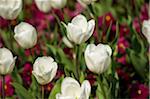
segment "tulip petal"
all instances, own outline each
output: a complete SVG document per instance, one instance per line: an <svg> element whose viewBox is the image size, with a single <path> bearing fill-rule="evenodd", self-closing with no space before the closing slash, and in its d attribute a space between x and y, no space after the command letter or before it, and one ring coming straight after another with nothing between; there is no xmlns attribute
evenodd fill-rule
<svg viewBox="0 0 150 99"><path fill-rule="evenodd" d="M80 44L82 41L82 39L81 39L83 35L82 34L82 30L76 26L70 23L69 22L67 29L67 36L69 40L77 44Z"/></svg>
<svg viewBox="0 0 150 99"><path fill-rule="evenodd" d="M64 96L59 93L57 94L56 95L56 99L77 99L74 97L68 96Z"/></svg>
<svg viewBox="0 0 150 99"><path fill-rule="evenodd" d="M91 19L93 20L91 20L88 22L88 26L85 39L84 41L86 41L90 38L94 31L95 25L95 20Z"/></svg>
<svg viewBox="0 0 150 99"><path fill-rule="evenodd" d="M71 23L75 25L76 26L78 26L78 28L82 29L82 33L86 32L87 28L87 24L88 24L85 16L84 16L80 14L81 15L78 15L72 19Z"/></svg>
<svg viewBox="0 0 150 99"><path fill-rule="evenodd" d="M56 62L53 62L51 65L53 66L52 69L50 80L51 81L56 75L58 66Z"/></svg>
<svg viewBox="0 0 150 99"><path fill-rule="evenodd" d="M82 92L80 98L83 99L89 99L89 98L91 91L91 86L88 80L87 80L83 81L83 82L81 86Z"/></svg>
<svg viewBox="0 0 150 99"><path fill-rule="evenodd" d="M77 97L78 96L79 97L81 93L81 91L80 84L74 79L70 77L66 77L63 81L61 87L61 93L65 96L70 96Z"/></svg>
<svg viewBox="0 0 150 99"><path fill-rule="evenodd" d="M85 55L83 56L85 56L85 60L88 68L90 71L98 73L98 69L96 67L94 62L91 57L94 57L92 56L91 56L91 52L93 55L96 47L94 44L89 44L86 49L85 51ZM99 59L98 57L97 59Z"/></svg>

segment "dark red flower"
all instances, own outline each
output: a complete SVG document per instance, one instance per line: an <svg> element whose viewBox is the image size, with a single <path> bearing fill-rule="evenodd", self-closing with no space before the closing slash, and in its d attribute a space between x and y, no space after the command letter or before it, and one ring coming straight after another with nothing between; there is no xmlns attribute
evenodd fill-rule
<svg viewBox="0 0 150 99"><path fill-rule="evenodd" d="M94 85L95 81L96 81L96 77L93 73L88 70L87 72L87 76L86 79L91 83L89 84Z"/></svg>
<svg viewBox="0 0 150 99"><path fill-rule="evenodd" d="M119 28L120 33L120 37L123 37L129 34L130 31L128 26L126 24L122 24Z"/></svg>
<svg viewBox="0 0 150 99"><path fill-rule="evenodd" d="M28 88L30 85L32 81L31 75L32 77L32 64L30 62L26 62L24 65L23 70L21 74L23 81L25 87Z"/></svg>
<svg viewBox="0 0 150 99"><path fill-rule="evenodd" d="M129 43L128 42L124 37L120 37L118 41L117 48L118 46L118 52L122 54L126 53L126 48L130 47L129 46Z"/></svg>
<svg viewBox="0 0 150 99"><path fill-rule="evenodd" d="M10 75L6 75L5 78L5 95L8 96L13 96L14 92L14 89L12 85L10 84L14 81L12 81L12 77ZM2 89L2 80L0 80L0 89ZM0 90L0 96L2 94Z"/></svg>
<svg viewBox="0 0 150 99"><path fill-rule="evenodd" d="M115 21L115 20L112 14L110 13L106 13L105 15L101 16L98 17L98 26L101 28L104 22L104 25L105 23L107 27L109 27L112 21L113 24Z"/></svg>
<svg viewBox="0 0 150 99"><path fill-rule="evenodd" d="M1 17L0 18L0 28L7 28L9 24L9 21L4 19Z"/></svg>
<svg viewBox="0 0 150 99"><path fill-rule="evenodd" d="M131 90L130 95L132 99L147 99L149 95L149 88L143 84L136 83L131 86Z"/></svg>

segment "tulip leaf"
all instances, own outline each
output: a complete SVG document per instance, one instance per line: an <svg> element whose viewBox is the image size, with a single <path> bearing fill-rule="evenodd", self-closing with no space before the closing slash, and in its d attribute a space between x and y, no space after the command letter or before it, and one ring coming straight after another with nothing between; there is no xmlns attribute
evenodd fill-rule
<svg viewBox="0 0 150 99"><path fill-rule="evenodd" d="M16 67L14 67L14 69L12 73L12 77L14 81L19 83L22 84L23 83L22 80L21 76L19 75Z"/></svg>
<svg viewBox="0 0 150 99"><path fill-rule="evenodd" d="M136 51L130 50L129 57L130 55L130 59L137 73L143 78L145 77L145 73L144 75L146 65L148 65L147 59L146 58L144 54L140 54L135 52Z"/></svg>
<svg viewBox="0 0 150 99"><path fill-rule="evenodd" d="M56 47L52 45L47 44L47 46L48 46L52 53L56 58L56 59L59 63L64 65L66 69L70 70L68 71L73 71L74 69L72 65L73 65L72 61L69 60L69 59L65 54L61 48L57 47Z"/></svg>
<svg viewBox="0 0 150 99"><path fill-rule="evenodd" d="M32 74L32 82L28 91L28 92L32 94L32 96L40 97L40 89L38 84L36 80Z"/></svg>
<svg viewBox="0 0 150 99"><path fill-rule="evenodd" d="M61 83L64 78L65 77L61 77L55 84L55 85L52 90L50 94L48 99L56 99L56 94L61 92Z"/></svg>
<svg viewBox="0 0 150 99"><path fill-rule="evenodd" d="M34 97L27 91L28 90L24 88L21 84L14 82L12 84L15 89L15 91L19 97L21 99L35 99L35 97Z"/></svg>

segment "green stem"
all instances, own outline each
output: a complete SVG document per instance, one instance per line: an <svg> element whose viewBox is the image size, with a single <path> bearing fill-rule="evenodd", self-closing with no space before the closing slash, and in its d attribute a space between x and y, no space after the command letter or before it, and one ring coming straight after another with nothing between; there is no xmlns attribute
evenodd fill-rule
<svg viewBox="0 0 150 99"><path fill-rule="evenodd" d="M41 93L42 91L41 95L41 99L44 99L44 86L42 84L41 89Z"/></svg>
<svg viewBox="0 0 150 99"><path fill-rule="evenodd" d="M104 99L107 99L107 96L105 92L104 86L102 80L103 80L103 76L102 75L98 75L97 78L97 79L102 91Z"/></svg>
<svg viewBox="0 0 150 99"><path fill-rule="evenodd" d="M75 51L74 64L76 72L75 70L75 75L77 79L78 80L79 80L80 74L79 75L80 69L80 65L78 61L79 56L78 53L78 47L80 46L76 45L75 44L74 53Z"/></svg>
<svg viewBox="0 0 150 99"><path fill-rule="evenodd" d="M5 99L5 77L6 76L2 75L2 99Z"/></svg>

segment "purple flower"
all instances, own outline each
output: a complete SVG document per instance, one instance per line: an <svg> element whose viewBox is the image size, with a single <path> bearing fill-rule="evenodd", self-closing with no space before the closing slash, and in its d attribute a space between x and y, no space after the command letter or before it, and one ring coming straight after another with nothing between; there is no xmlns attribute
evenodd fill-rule
<svg viewBox="0 0 150 99"><path fill-rule="evenodd" d="M30 62L26 62L24 65L23 70L21 74L23 82L24 82L24 85L27 89L29 87L32 81L31 77L32 73L32 64Z"/></svg>
<svg viewBox="0 0 150 99"><path fill-rule="evenodd" d="M137 83L133 84L132 83L131 89L130 93L131 91L130 95L132 99L147 99L149 95L149 88L143 84Z"/></svg>
<svg viewBox="0 0 150 99"><path fill-rule="evenodd" d="M4 86L5 90L5 96L13 96L14 92L14 89L12 85L11 86L12 81L12 77L10 75L6 75L5 78L5 88ZM0 80L0 89L2 89L2 80ZM0 95L2 95L1 91L0 90Z"/></svg>

